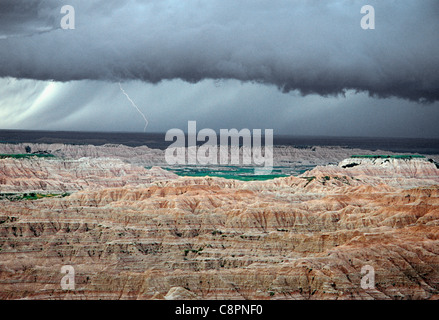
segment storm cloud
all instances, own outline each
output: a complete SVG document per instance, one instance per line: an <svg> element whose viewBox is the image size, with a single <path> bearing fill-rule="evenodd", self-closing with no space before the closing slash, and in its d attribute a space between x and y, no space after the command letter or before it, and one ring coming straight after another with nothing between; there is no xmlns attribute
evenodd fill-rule
<svg viewBox="0 0 439 320"><path fill-rule="evenodd" d="M301 94L342 95L349 90L365 92L374 97L396 97L419 102L433 102L439 100L439 4L438 0L370 1L322 1L318 0L304 1L220 0L188 1L155 0L143 1L96 1L70 0L66 3L58 0L1 0L0 5L0 77L12 77L20 79L51 80L64 82L74 80L101 80L113 82L135 80L156 83L166 80L180 79L193 83L208 79L231 79L277 86L283 92L298 90ZM64 30L60 28L61 8L65 4L73 5L76 13L76 30ZM361 7L367 4L374 6L376 15L376 30L364 30L360 27Z"/></svg>

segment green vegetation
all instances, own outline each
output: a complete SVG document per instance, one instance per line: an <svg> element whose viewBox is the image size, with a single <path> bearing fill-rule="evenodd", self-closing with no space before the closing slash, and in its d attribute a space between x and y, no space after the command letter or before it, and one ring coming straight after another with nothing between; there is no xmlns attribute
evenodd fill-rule
<svg viewBox="0 0 439 320"><path fill-rule="evenodd" d="M302 177L302 178L307 180L308 181L304 187L305 187L315 179L317 178L314 176L310 176L312 177Z"/></svg>
<svg viewBox="0 0 439 320"><path fill-rule="evenodd" d="M330 180L331 178L329 176L325 176L321 179L323 180L321 181L323 185L326 185L326 182Z"/></svg>
<svg viewBox="0 0 439 320"><path fill-rule="evenodd" d="M346 176L340 177L334 176L333 178L346 184L350 185L350 184L347 177Z"/></svg>
<svg viewBox="0 0 439 320"><path fill-rule="evenodd" d="M34 157L43 158L54 158L55 156L51 154L47 153L37 153L33 154L0 154L0 159L12 158L15 159L26 159Z"/></svg>
<svg viewBox="0 0 439 320"><path fill-rule="evenodd" d="M352 155L351 158L365 158L376 159L378 158L383 159L387 158L396 159L406 159L421 158L425 158L425 156L419 155Z"/></svg>
<svg viewBox="0 0 439 320"><path fill-rule="evenodd" d="M52 194L32 193L22 193L24 194L18 193L0 193L0 200L18 201L31 200L36 200L45 198L60 197L66 197L70 195L69 193L57 194Z"/></svg>
<svg viewBox="0 0 439 320"><path fill-rule="evenodd" d="M186 249L185 248L184 253L185 258L188 254L190 252L197 254L200 254L203 250L205 248L201 247L198 250L194 249Z"/></svg>

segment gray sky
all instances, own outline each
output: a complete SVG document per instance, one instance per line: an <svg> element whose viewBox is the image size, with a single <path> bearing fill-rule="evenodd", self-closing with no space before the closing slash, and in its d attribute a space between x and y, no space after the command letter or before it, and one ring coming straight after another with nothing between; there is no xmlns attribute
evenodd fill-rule
<svg viewBox="0 0 439 320"><path fill-rule="evenodd" d="M188 120L197 120L199 128L273 128L275 134L361 136L439 137L438 121L439 117L439 4L438 0L362 1L327 1L315 0L301 1L235 0L161 1L69 0L76 13L76 30L64 30L60 28L62 2L55 0L0 0L0 128L119 131L143 131L145 121L120 90L118 81L150 122L146 131L165 131L171 128L186 128ZM364 30L360 27L361 7L367 3L375 7L376 30Z"/></svg>

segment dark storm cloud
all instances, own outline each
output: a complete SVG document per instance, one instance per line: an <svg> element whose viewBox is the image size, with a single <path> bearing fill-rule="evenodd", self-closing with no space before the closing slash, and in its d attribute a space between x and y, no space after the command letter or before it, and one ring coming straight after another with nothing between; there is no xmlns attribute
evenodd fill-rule
<svg viewBox="0 0 439 320"><path fill-rule="evenodd" d="M4 38L12 36L19 36L35 34L51 30L57 27L55 23L55 16L49 11L53 11L48 7L46 7L41 1L35 0L20 1L14 0L0 0L0 37Z"/></svg>
<svg viewBox="0 0 439 320"><path fill-rule="evenodd" d="M409 1L316 1L209 0L201 1L67 1L69 2L16 0L12 1L1 1L2 17L0 28L0 76L32 79L65 81L85 79L116 81L135 79L156 83L166 79L182 79L189 82L197 82L204 79L234 79L275 85L284 92L298 90L305 95L315 93L325 96L341 94L350 89L367 92L373 96L384 97L393 96L415 101L439 101L439 4L437 0ZM76 30L63 30L59 28L61 4L72 4L76 11ZM376 12L376 30L364 30L360 28L360 8L366 4L374 5Z"/></svg>

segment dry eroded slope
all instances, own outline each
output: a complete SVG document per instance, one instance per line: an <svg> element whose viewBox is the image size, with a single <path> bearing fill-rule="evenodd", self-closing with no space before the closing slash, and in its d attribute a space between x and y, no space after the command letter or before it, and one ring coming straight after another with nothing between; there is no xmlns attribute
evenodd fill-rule
<svg viewBox="0 0 439 320"><path fill-rule="evenodd" d="M65 180L66 174L72 189L82 190L63 198L49 198L33 201L0 201L0 299L31 298L78 298L145 299L162 298L174 287L186 288L186 296L201 299L360 299L439 298L439 175L429 167L417 169L414 176L393 178L379 176L379 170L355 168L319 167L301 177L291 177L262 182L242 182L217 178L178 178L164 174L159 168L151 171L122 164L116 160L81 160L81 174L76 176L59 164L50 166L38 160L20 161L21 170L4 173L2 189L13 190L18 176L29 170L31 176L36 177L35 168L41 168L38 179L53 181ZM75 291L63 291L60 285L62 265L73 265L76 272ZM374 289L361 289L361 268L365 265L373 266L376 272ZM82 182L94 176L92 187L86 188ZM0 160L3 169L9 165L16 160ZM428 174L431 179L417 178L417 174ZM96 170L115 166L121 170Z"/></svg>

